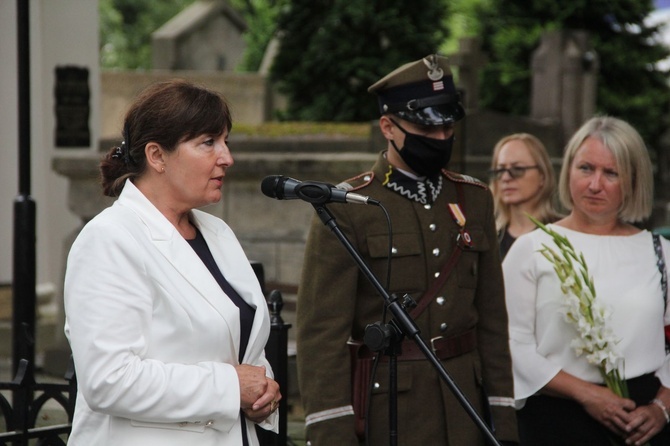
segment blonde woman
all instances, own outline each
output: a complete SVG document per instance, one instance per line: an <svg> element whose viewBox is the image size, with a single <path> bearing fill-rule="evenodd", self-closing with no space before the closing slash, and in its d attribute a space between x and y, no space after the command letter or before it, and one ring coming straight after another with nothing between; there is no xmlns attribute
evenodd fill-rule
<svg viewBox="0 0 670 446"><path fill-rule="evenodd" d="M527 216L531 215L544 223L553 222L561 217L554 207L555 175L546 149L538 138L528 133L517 133L503 137L494 148L491 167L491 179L490 186L494 199L496 221L502 257L504 257L514 241L521 235L534 230L535 226Z"/></svg>
<svg viewBox="0 0 670 446"><path fill-rule="evenodd" d="M670 242L634 226L651 216L653 197L652 166L646 146L637 131L625 121L611 117L596 117L586 122L574 135L566 147L559 183L559 198L570 214L548 227L569 239L575 250L583 255L594 283L597 301L610 310L604 320L617 340L615 348L623 363L630 398L621 398L604 386L599 367L589 362L585 354L577 354L573 346L580 333L565 318L565 300L559 278L552 264L539 252L543 245L554 246L550 236L539 230L520 237L510 250L503 263L505 290L509 317L510 345L513 362L515 395L521 445L561 446L565 445L610 446L612 439L619 438L619 444L662 446L670 445L670 355L666 354L663 329L670 321L664 275L665 253L670 252Z"/></svg>

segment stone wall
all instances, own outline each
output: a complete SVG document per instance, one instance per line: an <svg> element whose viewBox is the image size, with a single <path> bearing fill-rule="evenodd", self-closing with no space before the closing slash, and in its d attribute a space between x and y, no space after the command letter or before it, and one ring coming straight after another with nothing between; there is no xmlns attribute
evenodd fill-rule
<svg viewBox="0 0 670 446"><path fill-rule="evenodd" d="M273 108L274 96L270 90L265 76L253 73L242 73L207 71L196 71L152 70L150 71L102 71L101 76L101 128L100 133L102 139L118 139L121 134L123 119L129 105L139 92L152 83L177 78L182 78L218 91L222 92L231 105L234 122L255 125L266 121L270 118Z"/></svg>
<svg viewBox="0 0 670 446"><path fill-rule="evenodd" d="M237 154L235 165L228 180L224 202L223 217L233 228L250 258L264 263L267 282L286 289L296 289L298 285L308 226L314 214L314 208L308 203L298 200L275 200L260 194L260 184L267 175L283 175L302 180L311 179L335 184L371 168L377 155L369 152L319 153L294 153L289 156L279 153L258 153ZM330 206L341 206L346 204L333 204Z"/></svg>

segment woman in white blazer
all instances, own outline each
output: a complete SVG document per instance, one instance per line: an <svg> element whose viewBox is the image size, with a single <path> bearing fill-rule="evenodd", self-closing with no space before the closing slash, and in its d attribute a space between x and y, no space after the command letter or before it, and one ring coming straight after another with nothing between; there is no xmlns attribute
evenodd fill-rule
<svg viewBox="0 0 670 446"><path fill-rule="evenodd" d="M277 405L282 396L263 351L271 328L267 307L257 279L235 235L225 221L194 209L220 200L223 179L233 160L226 142L232 124L228 107L221 95L183 81L171 81L151 86L140 95L126 115L122 146L110 150L100 163L104 193L119 199L83 227L68 256L65 284L66 333L73 352L78 384L76 405L69 445L175 445L221 446L258 445L254 424L277 432Z"/></svg>

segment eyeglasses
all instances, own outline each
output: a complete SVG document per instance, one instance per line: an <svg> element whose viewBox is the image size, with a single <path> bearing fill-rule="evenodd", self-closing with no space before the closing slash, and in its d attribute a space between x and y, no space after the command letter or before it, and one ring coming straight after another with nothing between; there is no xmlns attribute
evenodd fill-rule
<svg viewBox="0 0 670 446"><path fill-rule="evenodd" d="M538 164L531 166L513 166L509 168L503 168L493 169L489 171L490 175L497 180L500 180L505 172L509 174L512 179L518 179L524 176L527 170L532 169L539 168Z"/></svg>

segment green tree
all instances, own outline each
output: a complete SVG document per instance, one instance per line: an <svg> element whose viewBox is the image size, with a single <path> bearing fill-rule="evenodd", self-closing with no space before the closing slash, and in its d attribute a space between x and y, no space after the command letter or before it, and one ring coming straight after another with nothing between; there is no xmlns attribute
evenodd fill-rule
<svg viewBox="0 0 670 446"><path fill-rule="evenodd" d="M447 11L447 2L428 0L370 0L362 1L340 0L288 0L276 20L281 46L271 70L271 77L288 99L288 108L283 119L317 121L366 121L378 116L375 99L367 91L367 87L400 64L415 60L437 50L448 34L442 21Z"/></svg>
<svg viewBox="0 0 670 446"><path fill-rule="evenodd" d="M135 69L151 69L151 34L195 0L99 0L100 30L100 47L101 67L106 68Z"/></svg>
<svg viewBox="0 0 670 446"><path fill-rule="evenodd" d="M490 55L490 62L482 75L481 104L485 107L503 112L523 115L528 114L531 83L530 60L533 51L539 44L542 33L547 30L564 29L579 29L588 31L600 61L600 70L598 78L597 112L619 117L628 121L637 128L648 143L653 146L667 127L667 117L670 101L670 91L668 87L668 73L657 68L656 63L668 56L668 49L654 40L657 27L647 25L644 20L654 8L651 0L492 0L490 7L479 12L485 51Z"/></svg>
<svg viewBox="0 0 670 446"><path fill-rule="evenodd" d="M449 16L445 18L446 25L449 30L449 37L441 44L441 54L448 55L453 54L457 52L459 48L459 39L466 37L473 37L481 35L482 27L478 18L479 11L487 7L492 0L450 0L449 5Z"/></svg>
<svg viewBox="0 0 670 446"><path fill-rule="evenodd" d="M247 47L245 52L243 61L238 69L242 71L257 71L260 67L268 45L274 36L276 29L276 19L282 4L282 0L229 0L231 5L243 15L248 27L247 31L244 36Z"/></svg>

